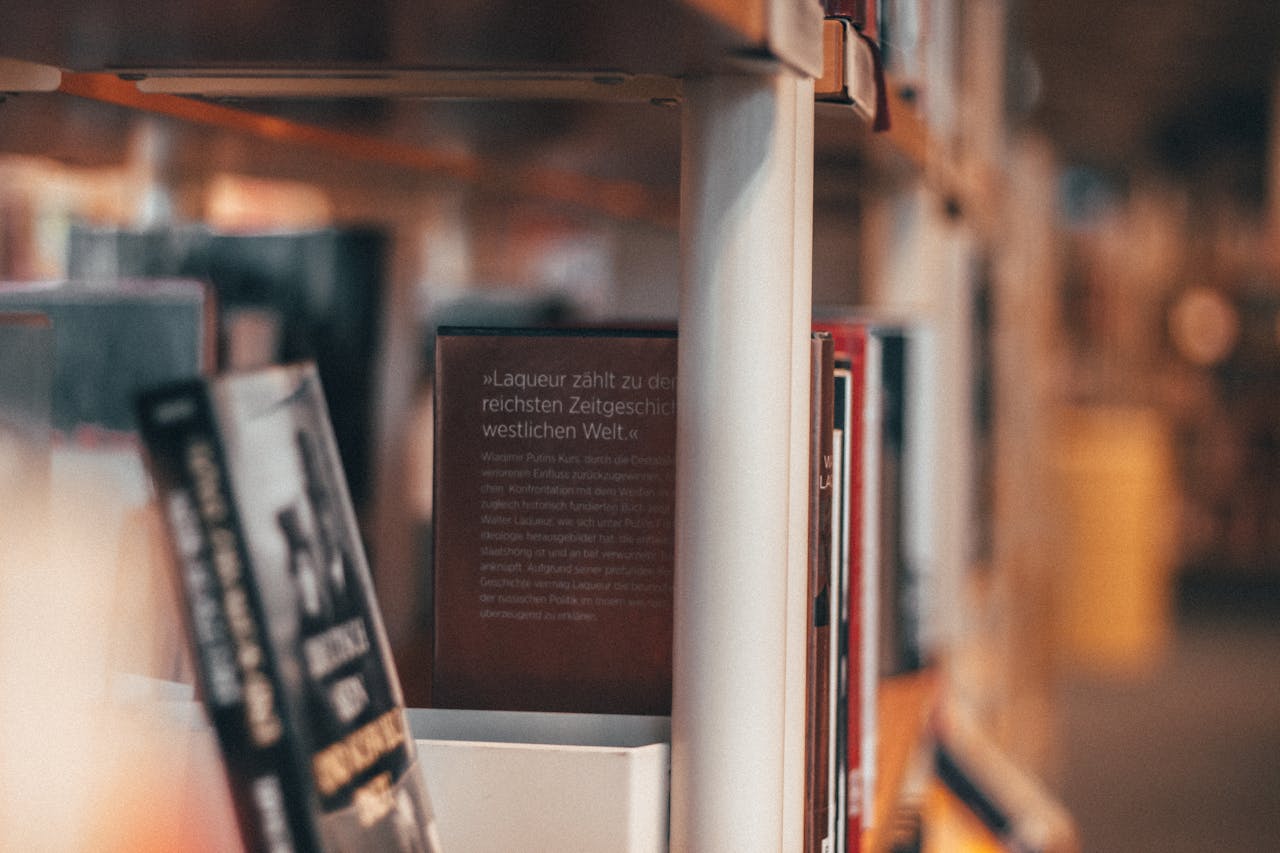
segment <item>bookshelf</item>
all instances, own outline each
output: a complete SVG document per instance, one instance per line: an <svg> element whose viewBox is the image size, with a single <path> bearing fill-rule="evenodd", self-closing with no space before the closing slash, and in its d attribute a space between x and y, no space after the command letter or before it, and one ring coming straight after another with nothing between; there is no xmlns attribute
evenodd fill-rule
<svg viewBox="0 0 1280 853"><path fill-rule="evenodd" d="M928 737L928 727L942 687L939 673L932 669L883 678L878 698L879 734L879 763L874 801L876 808L871 828L864 834L864 850L868 853L880 853L889 849L890 833L894 814L913 760Z"/></svg>
<svg viewBox="0 0 1280 853"><path fill-rule="evenodd" d="M440 34L414 2L399 0L376 7L398 35L367 55L350 49L340 30L360 18L367 4L340 0L296 27L272 25L243 40L219 4L151 0L129 6L128 24L116 3L89 4L105 33L91 50L78 40L73 24L87 20L82 7L54 2L35 12L0 12L0 54L20 61L0 66L3 88L32 98L89 100L445 180L510 188L514 193L678 231L680 336L675 694L672 722L671 845L674 850L778 850L799 836L802 782L803 639L792 626L803 624L808 373L815 159L815 79L824 77L824 51L845 51L848 42L824 40L820 6L810 0L665 0L652 4L555 3L532 24L525 4L499 0L471 19L464 3L439 4ZM337 98L412 99L424 96L498 100L599 99L617 102L679 102L680 190L560 171L500 168L482 157L411 142L389 133L296 120L278 102ZM936 676L890 681L880 714L897 722L884 732L881 809L887 809L938 690ZM917 173L950 178L916 109L893 89L891 131L873 144ZM260 3L258 23L291 19L288 3ZM821 121L847 124L866 143L865 117L852 112Z"/></svg>

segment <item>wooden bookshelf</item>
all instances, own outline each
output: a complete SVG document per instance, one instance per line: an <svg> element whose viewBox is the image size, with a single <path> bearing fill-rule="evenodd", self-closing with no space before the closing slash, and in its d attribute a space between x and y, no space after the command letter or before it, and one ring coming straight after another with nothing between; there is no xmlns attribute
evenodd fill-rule
<svg viewBox="0 0 1280 853"><path fill-rule="evenodd" d="M492 0L481 7L459 2L422 3L418 0L391 0L371 6L360 0L329 0L322 14L302 16L291 0L261 0L250 7L232 9L202 0L138 0L132 2L52 0L36 8L9 5L0 11L0 57L44 63L67 70L100 71L132 68L271 67L281 70L361 66L368 73L392 68L447 69L607 70L677 77L743 63L779 62L799 73L815 76L821 72L822 55L817 33L823 14L817 0L659 0L643 3L585 3L574 0L547 0L535 10L517 0Z"/></svg>
<svg viewBox="0 0 1280 853"><path fill-rule="evenodd" d="M299 148L309 149L370 165L413 172L516 197L548 202L622 221L635 221L673 229L677 225L679 200L671 187L646 185L637 181L596 178L569 170L547 167L508 168L469 152L432 146L302 122L192 96L161 91L144 91L141 85L155 78L99 72L63 72L57 89L61 93ZM433 76L417 85L398 88L395 97L418 97L417 92L431 91ZM631 98L627 90L603 83L597 87L621 98ZM485 81L495 96L504 90L501 78ZM359 91L391 91L384 76L377 86ZM304 80L325 82L331 76L327 74L304 76ZM188 82L207 78L186 73L178 79ZM669 86L660 91L678 93L678 87ZM289 77L297 92L299 80Z"/></svg>
<svg viewBox="0 0 1280 853"><path fill-rule="evenodd" d="M794 757L794 675L794 640L784 626L799 623L786 579L803 561L804 524L797 524L796 499L808 477L794 436L807 434L807 367L799 367L810 324L814 150L814 81L842 42L822 38L821 6L814 0L662 0L656 3L554 3L531 20L526 4L502 0L472 18L463 3L442 3L437 22L408 0L394 0L377 8L397 37L364 56L340 30L366 11L360 0L338 0L296 27L247 36L223 6L187 0L148 0L130 7L127 22L116 4L83 4L96 14L57 0L42 8L0 11L0 55L62 70L54 93L45 73L30 84L37 97L82 99L497 191L576 207L622 221L679 229L681 240L681 393L716 402L716 413L681 422L681 493L688 516L677 590L698 604L677 628L677 643L695 663L677 677L694 703L673 714L673 823L685 848L748 850L723 841L763 830L755 845L790 836L794 791L775 782L799 776L776 762L778 753ZM680 186L594 176L559 168L508 169L476 154L273 114L271 98L591 98L611 87L605 98L682 103ZM938 674L927 672L885 680L879 700L880 737L875 826L885 828L937 697ZM933 168L940 154L916 108L889 87L890 126L877 140L919 173ZM245 24L290 20L292 7L283 0L265 0ZM181 88L181 81L271 81L276 89ZM760 146L742 146L742 107L768 104L747 128ZM743 442L723 442L724 422L748 423ZM86 51L74 28L88 20L100 44ZM852 112L838 119L866 137L869 117ZM553 69L555 78L518 93L540 69ZM251 107L214 101L213 97L260 98ZM724 779L739 780L744 789L726 799ZM749 724L735 734L721 721L746 717ZM790 406L778 413L779 388L790 394ZM873 830L867 850L879 850L885 840ZM750 181L752 205L735 204ZM758 638L767 634L773 645L761 651Z"/></svg>
<svg viewBox="0 0 1280 853"><path fill-rule="evenodd" d="M927 727L939 698L940 673L930 669L886 678L881 681L877 707L879 729L874 823L864 835L864 853L887 853L890 837L888 831L912 761L927 742Z"/></svg>

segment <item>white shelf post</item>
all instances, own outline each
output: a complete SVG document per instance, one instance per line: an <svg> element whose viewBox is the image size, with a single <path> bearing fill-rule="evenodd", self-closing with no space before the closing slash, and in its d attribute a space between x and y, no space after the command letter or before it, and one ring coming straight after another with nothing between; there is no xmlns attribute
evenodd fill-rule
<svg viewBox="0 0 1280 853"><path fill-rule="evenodd" d="M813 81L775 65L765 73L717 74L685 81L683 105L678 459L671 827L671 851L786 851L800 848L803 775L805 513L807 509L808 382L811 283L813 148Z"/></svg>

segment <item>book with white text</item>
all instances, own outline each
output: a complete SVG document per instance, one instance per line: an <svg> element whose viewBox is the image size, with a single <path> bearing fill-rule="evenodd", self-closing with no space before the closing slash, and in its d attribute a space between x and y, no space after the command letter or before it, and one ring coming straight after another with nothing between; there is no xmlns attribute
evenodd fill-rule
<svg viewBox="0 0 1280 853"><path fill-rule="evenodd" d="M439 849L430 801L406 722L401 691L389 651L315 365L307 362L167 384L139 396L138 419L157 501L166 520L201 696L220 745L244 846L253 851L384 851L434 853Z"/></svg>

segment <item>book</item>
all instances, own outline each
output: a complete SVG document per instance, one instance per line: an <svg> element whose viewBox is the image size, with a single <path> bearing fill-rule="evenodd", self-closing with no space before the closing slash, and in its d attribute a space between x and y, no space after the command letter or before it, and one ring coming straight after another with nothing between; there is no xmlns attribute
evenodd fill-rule
<svg viewBox="0 0 1280 853"><path fill-rule="evenodd" d="M833 353L832 525L830 618L832 627L830 681L833 698L830 713L829 781L831 809L829 832L836 853L847 850L849 817L848 800L849 751L848 738L850 701L857 702L857 692L850 693L850 602L859 600L850 591L849 519L851 510L849 453L853 427L851 420L851 368L847 356L836 358Z"/></svg>
<svg viewBox="0 0 1280 853"><path fill-rule="evenodd" d="M823 0L823 7L825 18L839 18L848 21L861 32L870 38L874 39L878 37L878 22L879 0Z"/></svg>
<svg viewBox="0 0 1280 853"><path fill-rule="evenodd" d="M874 45L868 38L845 20L838 18L827 18L823 24L824 58L823 75L815 82L815 96L819 102L848 105L865 121L878 128L877 120L888 111L882 94L883 76L879 68Z"/></svg>
<svg viewBox="0 0 1280 853"><path fill-rule="evenodd" d="M250 851L437 851L438 843L430 801L408 724L315 364L305 362L167 384L141 393L137 401L138 420L157 501L165 519L202 701L219 742L239 827Z"/></svg>
<svg viewBox="0 0 1280 853"><path fill-rule="evenodd" d="M112 439L131 436L135 426L132 402L136 393L143 388L190 375L211 366L214 326L212 293L200 282L184 279L75 279L45 282L0 282L0 312L37 312L45 316L53 329L55 351L51 419L57 443L64 446L74 443L101 445Z"/></svg>
<svg viewBox="0 0 1280 853"><path fill-rule="evenodd" d="M438 330L435 351L434 574L432 706L444 708L669 715L671 705L672 608L677 340L672 330L554 330L445 327Z"/></svg>
<svg viewBox="0 0 1280 853"><path fill-rule="evenodd" d="M929 579L928 553L921 540L928 534L924 513L928 490L920 481L924 460L921 445L923 424L918 423L921 388L914 361L920 338L918 331L909 325L878 323L871 329L879 348L880 421L879 516L881 521L879 581L880 587L879 647L881 676L918 670L928 663L925 617Z"/></svg>
<svg viewBox="0 0 1280 853"><path fill-rule="evenodd" d="M216 334L211 340L218 370L238 370L278 363L314 361L322 379L351 497L363 524L375 491L371 474L378 451L374 404L378 383L379 328L383 320L388 238L381 228L366 226L265 232L219 232L202 225L131 230L74 225L68 234L67 265L71 277L95 280L138 277L183 277L207 283L216 297Z"/></svg>
<svg viewBox="0 0 1280 853"><path fill-rule="evenodd" d="M810 604L807 626L805 780L806 819L804 849L821 853L831 848L831 715L834 701L831 682L832 644L833 488L833 412L833 341L827 332L814 332L811 337L810 440L807 598Z"/></svg>
<svg viewBox="0 0 1280 853"><path fill-rule="evenodd" d="M821 318L813 326L833 336L835 405L833 418L838 444L835 480L840 498L835 514L834 535L838 543L836 635L837 720L834 728L837 850L859 851L866 817L871 815L878 722L876 715L879 679L876 627L878 614L876 493L879 439L877 433L879 397L873 377L878 365L877 345L866 324L859 319Z"/></svg>

